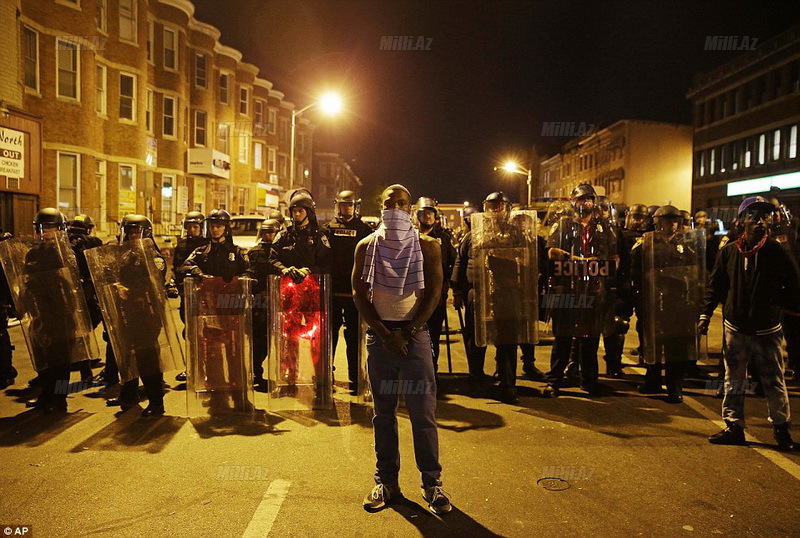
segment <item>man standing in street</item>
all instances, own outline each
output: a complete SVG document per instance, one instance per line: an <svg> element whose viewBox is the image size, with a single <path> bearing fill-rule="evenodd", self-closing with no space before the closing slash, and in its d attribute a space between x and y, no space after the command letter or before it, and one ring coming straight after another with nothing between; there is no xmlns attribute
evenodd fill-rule
<svg viewBox="0 0 800 538"><path fill-rule="evenodd" d="M745 382L748 363L751 359L759 374L776 440L781 450L792 450L796 448L789 431L790 407L785 381L781 346L782 330L780 319L782 308L790 315L800 315L800 276L797 265L788 252L769 236L768 231L775 207L763 197L753 196L745 199L739 207L738 218L744 228L738 239L720 250L708 285L705 303L698 324L700 334L707 334L711 317L718 303L723 301L725 382L722 414L726 424L725 429L709 437L711 444L745 445L744 425Z"/></svg>
<svg viewBox="0 0 800 538"><path fill-rule="evenodd" d="M371 233L369 226L361 220L359 213L360 201L352 190L343 190L335 197L336 218L322 226L322 231L328 238L331 250L332 300L331 322L332 330L332 349L335 356L340 330L344 323L344 332L350 389L353 392L357 391L357 386L359 363L359 336L360 329L358 312L355 306L350 281L354 260L355 248L359 241Z"/></svg>
<svg viewBox="0 0 800 538"><path fill-rule="evenodd" d="M414 229L411 219L411 195L402 185L391 185L382 192L382 222L379 229L357 244L352 279L356 307L369 326L367 336L368 372L373 393L375 414L373 420L377 466L375 477L376 485L363 501L364 508L369 511L379 510L402 496L398 482L400 463L397 415L400 387L411 387L405 391L405 401L413 431L416 462L422 478L422 495L432 513L441 514L451 511L450 501L442 490L437 424L435 419L436 391L430 336L425 323L430 317L439 301L443 281L440 250L437 242Z"/></svg>

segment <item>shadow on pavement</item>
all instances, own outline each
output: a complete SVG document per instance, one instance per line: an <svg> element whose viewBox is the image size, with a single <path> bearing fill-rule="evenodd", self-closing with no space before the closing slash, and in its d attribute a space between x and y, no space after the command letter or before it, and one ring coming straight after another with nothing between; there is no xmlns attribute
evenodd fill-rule
<svg viewBox="0 0 800 538"><path fill-rule="evenodd" d="M127 413L121 414L119 418L74 447L71 452L76 453L89 450L130 451L141 451L153 454L161 452L185 423L187 419L180 417L165 416L158 418L143 418L139 416L140 408L135 406Z"/></svg>
<svg viewBox="0 0 800 538"><path fill-rule="evenodd" d="M35 410L29 410L12 417L0 418L0 446L15 446L24 445L30 447L39 446L61 434L78 423L90 417L91 413L81 411L70 413L45 413Z"/></svg>
<svg viewBox="0 0 800 538"><path fill-rule="evenodd" d="M203 439L236 435L241 436L256 436L269 434L273 435L285 433L289 431L278 429L274 426L285 420L285 418L256 409L256 420L248 421L242 417L231 416L225 417L201 417L189 419L202 440Z"/></svg>
<svg viewBox="0 0 800 538"><path fill-rule="evenodd" d="M500 535L491 531L453 505L451 512L440 516L433 514L416 502L404 498L391 505L387 508L393 510L405 518L409 523L413 524L422 536L429 537L445 536L478 537L499 537Z"/></svg>

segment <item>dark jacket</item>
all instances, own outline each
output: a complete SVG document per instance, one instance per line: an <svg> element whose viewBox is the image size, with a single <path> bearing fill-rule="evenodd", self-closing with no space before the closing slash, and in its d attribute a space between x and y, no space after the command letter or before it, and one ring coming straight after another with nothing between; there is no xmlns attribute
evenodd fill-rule
<svg viewBox="0 0 800 538"><path fill-rule="evenodd" d="M748 259L748 268L745 270L745 258L734 241L720 250L710 278L700 319L710 319L717 305L724 301L723 312L724 322L727 328L749 335L769 334L780 330L781 309L800 311L800 273L793 257L772 238L768 238L757 254Z"/></svg>
<svg viewBox="0 0 800 538"><path fill-rule="evenodd" d="M183 277L179 273L180 268L194 251L199 247L206 246L210 240L203 236L197 237L186 237L179 239L173 253L173 273L175 276L175 282L182 293L182 285Z"/></svg>
<svg viewBox="0 0 800 538"><path fill-rule="evenodd" d="M235 276L253 277L253 273L250 267L248 255L245 250L235 245L231 240L227 239L223 242L211 242L194 250L179 269L178 273L184 276L218 276L229 282Z"/></svg>
<svg viewBox="0 0 800 538"><path fill-rule="evenodd" d="M372 233L372 229L358 217L344 223L335 219L322 226L321 230L327 237L330 244L330 252L332 283L333 294L352 296L351 275L354 263L354 254L357 243L362 239Z"/></svg>
<svg viewBox="0 0 800 538"><path fill-rule="evenodd" d="M279 232L272 245L270 260L276 271L280 273L289 267L308 268L314 274L330 274L330 244L325 234L320 230L316 230L309 227L301 228L291 226L287 230Z"/></svg>
<svg viewBox="0 0 800 538"><path fill-rule="evenodd" d="M270 261L272 243L259 242L255 247L251 248L248 252L248 256L251 268L257 281L252 290L255 295L262 292L267 289L267 282L270 275L276 274L280 274Z"/></svg>

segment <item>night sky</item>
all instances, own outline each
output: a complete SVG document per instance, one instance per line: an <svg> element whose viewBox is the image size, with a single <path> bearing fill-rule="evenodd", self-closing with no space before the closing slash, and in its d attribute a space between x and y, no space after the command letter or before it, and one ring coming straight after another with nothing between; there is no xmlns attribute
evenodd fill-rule
<svg viewBox="0 0 800 538"><path fill-rule="evenodd" d="M318 124L314 151L335 151L348 160L365 183L365 196L395 181L407 185L414 196L430 195L442 202L481 201L491 190L504 189L517 202L517 189L512 178L491 169L508 155L526 159L533 144L552 154L569 138L541 137L542 122L584 122L604 127L622 118L691 123L691 107L685 96L695 74L707 71L738 55L733 51L704 51L706 35L751 36L763 41L800 21L800 0L715 1L688 0L672 1L625 0L453 2L421 1L195 0L197 19L220 28L222 43L244 52L244 61L258 65L261 73L300 108L328 89L340 90L347 99L345 115L327 119L308 112ZM423 36L431 39L430 50L380 51L381 35Z"/></svg>

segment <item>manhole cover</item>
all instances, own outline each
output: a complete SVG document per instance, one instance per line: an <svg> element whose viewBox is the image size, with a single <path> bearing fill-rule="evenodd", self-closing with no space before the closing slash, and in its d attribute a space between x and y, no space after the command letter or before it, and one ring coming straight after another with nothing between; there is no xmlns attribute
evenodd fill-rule
<svg viewBox="0 0 800 538"><path fill-rule="evenodd" d="M555 477L544 477L537 480L537 485L541 486L544 489L550 491L562 491L570 488L571 486L569 482L561 478Z"/></svg>

